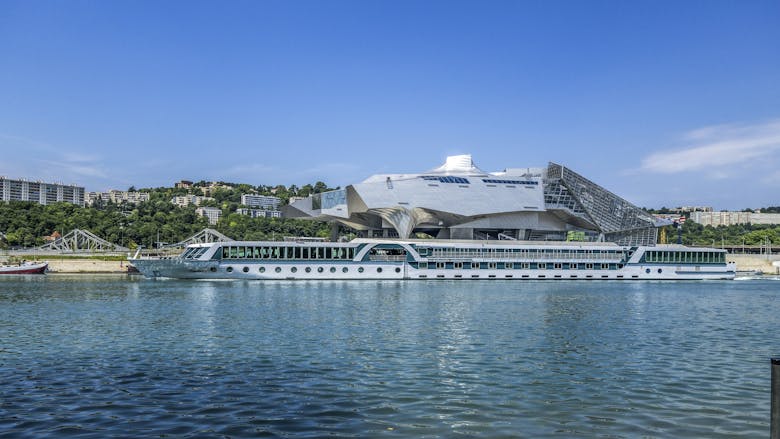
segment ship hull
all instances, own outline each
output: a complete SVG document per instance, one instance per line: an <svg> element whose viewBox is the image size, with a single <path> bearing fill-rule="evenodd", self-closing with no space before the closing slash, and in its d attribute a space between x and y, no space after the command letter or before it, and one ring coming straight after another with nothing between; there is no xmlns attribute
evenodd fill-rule
<svg viewBox="0 0 780 439"><path fill-rule="evenodd" d="M0 275L7 274L45 274L48 267L48 263L41 263L39 264L31 264L16 266L0 266Z"/></svg>
<svg viewBox="0 0 780 439"><path fill-rule="evenodd" d="M211 261L203 263L167 260L131 260L132 264L146 277L156 278L261 280L503 280L507 281L514 280L647 280L732 280L735 276L735 271L726 267L722 269L711 268L703 270L684 266L645 265L627 266L618 270L565 270L561 269L539 270L513 269L420 269L403 262L389 263L368 263L354 262L314 264L284 263L216 263Z"/></svg>

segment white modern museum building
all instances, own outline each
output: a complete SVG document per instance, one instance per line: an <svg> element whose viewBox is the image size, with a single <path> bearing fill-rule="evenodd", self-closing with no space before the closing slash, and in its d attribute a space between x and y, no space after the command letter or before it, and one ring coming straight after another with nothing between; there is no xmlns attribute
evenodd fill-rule
<svg viewBox="0 0 780 439"><path fill-rule="evenodd" d="M624 245L654 245L660 223L650 214L562 165L552 163L540 168L510 168L497 172L484 172L474 164L470 155L449 156L443 165L425 172L410 174L379 174L341 189L313 195L285 207L285 216L309 218L342 224L355 230L363 237L389 237L412 238L422 236L444 239L502 239L544 241L559 241L569 239L615 242Z"/></svg>

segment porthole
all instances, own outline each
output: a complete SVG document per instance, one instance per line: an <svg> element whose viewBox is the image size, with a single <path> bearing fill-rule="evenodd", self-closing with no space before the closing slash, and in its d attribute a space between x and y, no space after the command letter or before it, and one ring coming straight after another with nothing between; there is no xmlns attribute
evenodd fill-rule
<svg viewBox="0 0 780 439"><path fill-rule="evenodd" d="M662 273L662 269L660 267L657 271L659 274Z"/></svg>
<svg viewBox="0 0 780 439"><path fill-rule="evenodd" d="M217 270L217 268L215 267L211 267L210 270L212 272L216 272Z"/></svg>
<svg viewBox="0 0 780 439"><path fill-rule="evenodd" d="M380 267L377 268L377 273L381 273L382 272L382 268Z"/></svg>
<svg viewBox="0 0 780 439"><path fill-rule="evenodd" d="M249 271L249 267L245 267L247 266L243 267L242 271L245 273L248 273Z"/></svg>
<svg viewBox="0 0 780 439"><path fill-rule="evenodd" d="M275 270L276 273L280 273L282 271L281 267L276 267Z"/></svg>
<svg viewBox="0 0 780 439"><path fill-rule="evenodd" d="M233 271L233 267L227 267L226 271L229 273L231 273Z"/></svg>
<svg viewBox="0 0 780 439"><path fill-rule="evenodd" d="M266 270L266 268L264 267L260 267L259 270L260 273L264 273Z"/></svg>
<svg viewBox="0 0 780 439"><path fill-rule="evenodd" d="M297 271L297 267L292 267L291 270L292 273L296 273Z"/></svg>
<svg viewBox="0 0 780 439"><path fill-rule="evenodd" d="M364 268L363 267L359 267L358 270L359 273L363 273L364 272Z"/></svg>
<svg viewBox="0 0 780 439"><path fill-rule="evenodd" d="M318 267L317 271L320 273L324 272L323 271L323 267Z"/></svg>
<svg viewBox="0 0 780 439"><path fill-rule="evenodd" d="M398 267L396 267L395 270L396 273L400 273L401 269Z"/></svg>
<svg viewBox="0 0 780 439"><path fill-rule="evenodd" d="M648 268L644 271L649 274L651 271L651 270L652 269Z"/></svg>
<svg viewBox="0 0 780 439"><path fill-rule="evenodd" d="M347 267L343 267L342 270L343 273L347 273L348 272L348 268Z"/></svg>
<svg viewBox="0 0 780 439"><path fill-rule="evenodd" d="M311 271L311 267L306 267L305 270L305 272L310 273Z"/></svg>
<svg viewBox="0 0 780 439"><path fill-rule="evenodd" d="M335 273L336 272L336 268L335 267L331 267L330 270L331 273Z"/></svg>

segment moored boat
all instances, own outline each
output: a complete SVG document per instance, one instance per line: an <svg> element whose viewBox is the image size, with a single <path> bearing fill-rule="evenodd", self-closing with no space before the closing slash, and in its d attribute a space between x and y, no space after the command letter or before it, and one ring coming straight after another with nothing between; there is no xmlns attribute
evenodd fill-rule
<svg viewBox="0 0 780 439"><path fill-rule="evenodd" d="M348 243L239 241L192 244L176 257L146 258L137 255L129 260L144 276L154 278L295 280L378 279L422 279L585 280L683 280L734 279L736 265L726 260L727 252L717 249L688 247L680 245L622 246L613 243L565 242L356 239Z"/></svg>
<svg viewBox="0 0 780 439"><path fill-rule="evenodd" d="M48 262L25 262L18 265L0 265L0 274L44 274L48 267Z"/></svg>

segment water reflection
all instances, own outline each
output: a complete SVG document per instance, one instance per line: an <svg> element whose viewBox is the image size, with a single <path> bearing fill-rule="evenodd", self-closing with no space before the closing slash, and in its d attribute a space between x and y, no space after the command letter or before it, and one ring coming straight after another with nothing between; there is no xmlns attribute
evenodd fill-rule
<svg viewBox="0 0 780 439"><path fill-rule="evenodd" d="M724 437L764 435L766 428L766 357L775 354L779 282L739 283L541 282L181 282L79 277L80 281L52 276L42 281L0 280L0 423L8 436L37 436L66 431L86 437L123 436L129 429L147 435L195 435L205 432L248 438L260 435L294 437L395 435L399 436L564 437ZM719 361L702 365L701 356Z"/></svg>

